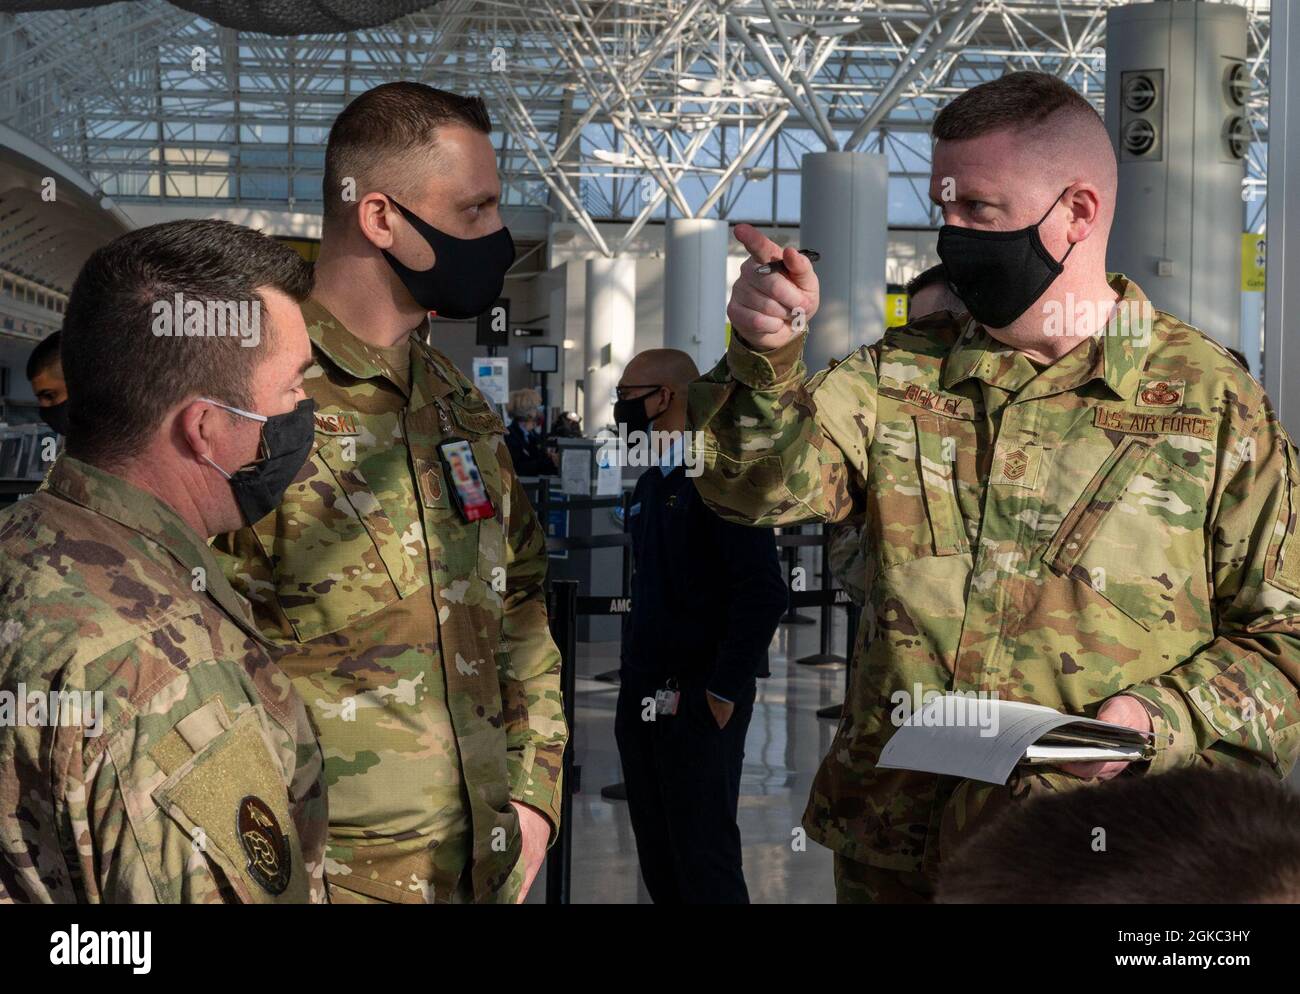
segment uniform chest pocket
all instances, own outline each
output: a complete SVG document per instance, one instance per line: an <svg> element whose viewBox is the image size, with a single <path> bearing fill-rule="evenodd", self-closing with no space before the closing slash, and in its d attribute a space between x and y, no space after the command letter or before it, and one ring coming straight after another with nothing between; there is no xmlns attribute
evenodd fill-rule
<svg viewBox="0 0 1300 994"><path fill-rule="evenodd" d="M483 483L495 509L494 517L465 521L450 490L453 485L445 465L440 458L415 457L416 478L427 524L427 533L434 571L444 574L436 579L446 582L477 575L503 593L506 562L506 530L510 512L509 491L505 484L505 471L498 462L495 448L501 436L487 435L475 436L464 433L471 446Z"/></svg>
<svg viewBox="0 0 1300 994"><path fill-rule="evenodd" d="M1160 455L1151 440L1131 435L1107 458L1062 521L1044 553L1043 562L1051 571L1082 583L1147 631L1172 625L1182 620L1202 626L1210 622L1209 582L1204 531L1206 500L1202 484Z"/></svg>
<svg viewBox="0 0 1300 994"><path fill-rule="evenodd" d="M973 432L967 422L935 415L915 415L909 419L878 424L869 459L870 492L877 505L867 516L872 532L868 545L875 553L882 569L925 557L952 556L971 551L958 498L958 453L973 450Z"/></svg>
<svg viewBox="0 0 1300 994"><path fill-rule="evenodd" d="M202 854L226 893L241 903L308 903L310 894L301 845L289 808L289 796L282 769L262 733L258 710L249 707L231 724L219 702L212 702L187 717L162 739L151 753L169 775L151 794L159 809L184 830L184 846Z"/></svg>
<svg viewBox="0 0 1300 994"><path fill-rule="evenodd" d="M299 641L307 641L335 632L424 586L420 566L425 551L419 519L391 518L380 499L382 494L394 509L403 503L403 490L413 493L405 446L392 446L367 453L359 452L351 437L318 437L318 446L276 512L254 525L254 531L275 573L276 596Z"/></svg>

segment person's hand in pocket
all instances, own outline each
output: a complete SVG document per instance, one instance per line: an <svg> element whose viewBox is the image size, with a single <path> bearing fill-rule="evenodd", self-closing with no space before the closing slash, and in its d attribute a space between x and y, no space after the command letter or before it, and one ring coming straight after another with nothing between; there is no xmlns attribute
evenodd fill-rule
<svg viewBox="0 0 1300 994"><path fill-rule="evenodd" d="M706 691L706 699L710 710L719 728L723 729L731 717L734 711L734 704L717 697L710 692Z"/></svg>

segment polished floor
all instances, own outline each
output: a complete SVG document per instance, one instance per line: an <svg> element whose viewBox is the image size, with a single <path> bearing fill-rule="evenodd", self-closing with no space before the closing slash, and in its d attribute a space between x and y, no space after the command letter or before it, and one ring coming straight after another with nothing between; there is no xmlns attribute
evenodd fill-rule
<svg viewBox="0 0 1300 994"><path fill-rule="evenodd" d="M816 717L819 709L843 700L844 664L806 665L794 661L819 651L819 625L781 625L769 649L771 677L759 681L756 705L748 733L738 819L744 844L744 866L751 899L754 903L831 903L834 899L831 852L809 840L801 851L792 846L817 766L829 745L837 723ZM617 642L579 643L574 755L581 769L581 792L574 796L572 904L651 903L638 873L634 840L624 801L603 800L599 788L621 780L613 729L617 685L593 678L618 666ZM832 610L832 651L845 652L845 611ZM528 904L545 902L545 866L528 899ZM1287 782L1300 790L1300 763Z"/></svg>
<svg viewBox="0 0 1300 994"><path fill-rule="evenodd" d="M772 677L761 680L747 741L738 818L744 846L744 864L751 900L756 903L831 903L834 899L831 852L809 840L797 849L793 844L815 771L832 738L836 722L816 717L817 709L842 701L844 664L805 665L793 661L819 651L819 625L781 625L768 652ZM637 868L634 840L625 802L602 799L599 788L621 779L613 728L617 685L592 678L619 665L617 642L579 643L574 759L581 768L581 792L574 796L572 903L650 903ZM844 654L845 611L832 610L832 649ZM540 877L529 896L529 903L544 901L544 881Z"/></svg>

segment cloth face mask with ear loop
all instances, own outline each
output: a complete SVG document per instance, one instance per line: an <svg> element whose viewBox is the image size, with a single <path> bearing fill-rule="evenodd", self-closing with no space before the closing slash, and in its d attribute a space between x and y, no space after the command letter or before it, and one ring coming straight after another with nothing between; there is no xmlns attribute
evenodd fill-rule
<svg viewBox="0 0 1300 994"><path fill-rule="evenodd" d="M515 247L509 229L504 226L496 232L474 239L463 239L444 233L389 196L390 200L428 244L435 254L435 264L427 270L413 270L399 261L388 250L382 250L383 256L416 302L422 307L446 318L461 319L476 317L485 312L501 295L506 273L515 260Z"/></svg>
<svg viewBox="0 0 1300 994"><path fill-rule="evenodd" d="M242 417L263 423L259 460L232 473L226 471L206 455L200 456L228 480L236 501L246 524L252 525L270 513L280 504L287 489L309 457L314 443L314 424L315 401L309 398L300 401L292 411L270 416L257 414L205 397L199 399Z"/></svg>
<svg viewBox="0 0 1300 994"><path fill-rule="evenodd" d="M1034 225L1012 231L983 230L945 224L939 230L937 252L945 268L949 283L976 320L989 328L1005 328L1026 312L1063 271L1065 262L1073 248L1073 243L1059 262L1052 257L1039 238L1038 229L1068 189L1067 186Z"/></svg>

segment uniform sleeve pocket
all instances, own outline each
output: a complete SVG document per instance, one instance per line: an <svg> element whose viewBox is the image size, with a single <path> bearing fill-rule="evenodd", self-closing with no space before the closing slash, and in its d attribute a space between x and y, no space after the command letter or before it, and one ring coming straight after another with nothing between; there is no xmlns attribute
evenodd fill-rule
<svg viewBox="0 0 1300 994"><path fill-rule="evenodd" d="M251 708L177 766L151 794L158 807L187 833L194 856L202 855L230 898L241 903L308 903L309 885L303 865L301 848L288 806L288 792L279 762L261 732L259 713ZM201 724L192 724L188 732L178 726L164 741L176 734L190 747ZM178 742L169 747L172 760L180 759Z"/></svg>
<svg viewBox="0 0 1300 994"><path fill-rule="evenodd" d="M938 417L916 416L916 426L919 469L927 516L930 525L933 553L937 556L954 555L970 551L954 488L956 457L956 439L947 434Z"/></svg>
<svg viewBox="0 0 1300 994"><path fill-rule="evenodd" d="M1246 724L1272 712L1283 698L1264 672L1261 660L1256 655L1233 663L1208 681L1192 686L1186 694L1200 713L1222 738L1229 736Z"/></svg>

